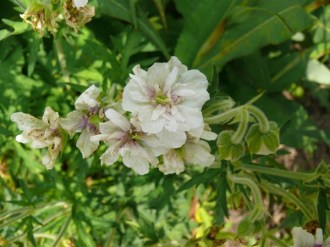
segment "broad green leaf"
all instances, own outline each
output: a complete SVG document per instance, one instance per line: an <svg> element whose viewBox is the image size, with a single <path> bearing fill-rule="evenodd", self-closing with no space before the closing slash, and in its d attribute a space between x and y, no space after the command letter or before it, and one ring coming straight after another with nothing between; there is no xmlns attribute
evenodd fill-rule
<svg viewBox="0 0 330 247"><path fill-rule="evenodd" d="M167 48L165 44L157 32L146 17L140 13L135 13L135 8L132 14L132 6L125 0L120 0L122 1L116 0L104 1L98 0L99 7L101 14L103 14L134 24L136 21L137 28L143 32L156 47L163 53L165 57L170 57Z"/></svg>
<svg viewBox="0 0 330 247"><path fill-rule="evenodd" d="M214 64L221 67L228 61L241 56L247 55L264 46L270 44L278 44L291 37L294 33L302 30L308 27L312 21L311 17L305 12L302 6L296 3L296 1L276 0L263 0L260 5L254 8L251 8L251 14L248 21L239 23L226 27L224 33L211 52L204 57L199 64L196 64L197 67L205 69Z"/></svg>
<svg viewBox="0 0 330 247"><path fill-rule="evenodd" d="M182 13L185 18L184 28L179 38L175 53L181 60L185 64L190 67L194 64L197 64L200 58L213 48L215 44L222 35L225 27L225 17L235 1L229 0L206 0L202 1L196 0L182 0L175 2L179 11Z"/></svg>
<svg viewBox="0 0 330 247"><path fill-rule="evenodd" d="M296 82L305 76L305 72L310 53L311 52L294 52L290 53L287 53L280 57L275 59L270 60L269 64L270 70L272 75L270 81L270 85L268 86L268 90L277 91L281 91L285 88L288 88L292 83Z"/></svg>

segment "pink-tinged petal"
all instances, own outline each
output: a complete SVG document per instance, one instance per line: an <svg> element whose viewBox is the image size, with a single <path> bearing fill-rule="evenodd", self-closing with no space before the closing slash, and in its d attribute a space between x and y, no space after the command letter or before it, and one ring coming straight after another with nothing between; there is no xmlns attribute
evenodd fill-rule
<svg viewBox="0 0 330 247"><path fill-rule="evenodd" d="M78 132L82 131L83 125L83 119L84 115L82 112L78 111L72 111L74 112L70 112L66 117L67 118L61 118L60 121L60 125L64 130L68 131L71 136L76 132Z"/></svg>
<svg viewBox="0 0 330 247"><path fill-rule="evenodd" d="M108 109L105 113L106 117L113 123L120 128L125 131L129 131L131 127L130 122L122 115L116 111L112 109Z"/></svg>
<svg viewBox="0 0 330 247"><path fill-rule="evenodd" d="M100 93L100 89L98 88L94 85L92 85L81 94L77 99L75 103L75 106L77 110L81 111L85 110L89 111L91 107L92 108L96 106L98 106L99 103L97 99L99 97Z"/></svg>
<svg viewBox="0 0 330 247"><path fill-rule="evenodd" d="M59 120L59 114L56 112L50 107L46 107L44 114L42 119L44 123L50 127L50 128L54 130L58 128Z"/></svg>
<svg viewBox="0 0 330 247"><path fill-rule="evenodd" d="M96 141L94 142L90 140L92 135L87 129L84 129L78 139L76 145L81 152L83 156L83 158L87 158L94 152L95 152L99 145L99 142Z"/></svg>
<svg viewBox="0 0 330 247"><path fill-rule="evenodd" d="M29 114L27 114L20 112L16 112L11 115L11 121L15 122L20 130L23 131L27 131L35 129L44 129L47 127L40 119L36 118Z"/></svg>
<svg viewBox="0 0 330 247"><path fill-rule="evenodd" d="M109 165L107 166L111 165L117 161L119 157L119 153L114 151L112 147L109 147L101 156L100 158L102 163L102 164Z"/></svg>

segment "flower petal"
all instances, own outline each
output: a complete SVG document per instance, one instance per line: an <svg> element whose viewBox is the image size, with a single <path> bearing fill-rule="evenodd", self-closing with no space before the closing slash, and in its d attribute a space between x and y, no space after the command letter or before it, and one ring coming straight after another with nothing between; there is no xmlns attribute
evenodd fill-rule
<svg viewBox="0 0 330 247"><path fill-rule="evenodd" d="M108 109L105 113L106 116L110 121L123 130L126 131L130 130L131 126L129 121L126 118L116 111L112 109Z"/></svg>
<svg viewBox="0 0 330 247"><path fill-rule="evenodd" d="M118 152L114 152L113 148L111 147L109 147L101 156L100 158L102 163L103 164L107 165L111 165L117 161L119 157L119 153Z"/></svg>
<svg viewBox="0 0 330 247"><path fill-rule="evenodd" d="M294 227L292 230L293 240L294 242L293 247L310 247L314 245L314 236L310 233L300 227Z"/></svg>
<svg viewBox="0 0 330 247"><path fill-rule="evenodd" d="M20 112L16 112L11 115L11 121L15 122L20 130L25 131L27 131L35 129L45 129L46 127L46 125L40 119L36 118L29 114L27 114Z"/></svg>
<svg viewBox="0 0 330 247"><path fill-rule="evenodd" d="M163 164L159 166L159 170L165 174L171 174L175 173L177 174L181 173L185 169L183 160L177 152L173 149L171 150L163 156Z"/></svg>
<svg viewBox="0 0 330 247"><path fill-rule="evenodd" d="M64 130L68 131L71 136L76 132L80 132L82 130L83 126L83 118L84 114L82 112L78 111L73 111L69 113L66 118L61 118L60 120L60 124Z"/></svg>
<svg viewBox="0 0 330 247"><path fill-rule="evenodd" d="M160 140L161 146L165 148L180 148L186 141L186 133L183 131L172 132L165 129L164 130L156 134L157 136Z"/></svg>
<svg viewBox="0 0 330 247"><path fill-rule="evenodd" d="M88 1L89 0L73 0L73 3L74 7L78 8L83 7L86 5L87 5Z"/></svg>
<svg viewBox="0 0 330 247"><path fill-rule="evenodd" d="M46 107L44 114L42 119L44 123L50 127L50 128L54 130L58 128L59 120L59 114L56 112L50 107Z"/></svg>
<svg viewBox="0 0 330 247"><path fill-rule="evenodd" d="M77 99L75 103L75 106L77 110L81 111L85 110L89 111L91 107L92 108L98 106L99 103L98 102L97 98L99 97L100 93L100 89L98 88L94 85L92 85L81 94Z"/></svg>
<svg viewBox="0 0 330 247"><path fill-rule="evenodd" d="M198 143L188 142L184 145L184 160L188 163L195 165L205 166L209 166L213 164L215 160L215 158L211 153L211 149L208 143L204 141L199 141Z"/></svg>
<svg viewBox="0 0 330 247"><path fill-rule="evenodd" d="M78 147L81 152L83 156L83 158L87 158L98 148L99 142L97 141L91 141L91 139L92 133L91 133L86 129L84 129L78 139L76 145Z"/></svg>

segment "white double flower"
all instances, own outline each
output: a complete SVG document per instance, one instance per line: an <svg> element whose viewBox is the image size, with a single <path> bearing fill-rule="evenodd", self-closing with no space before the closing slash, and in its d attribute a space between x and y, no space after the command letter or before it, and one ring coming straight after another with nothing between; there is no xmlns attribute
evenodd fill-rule
<svg viewBox="0 0 330 247"><path fill-rule="evenodd" d="M205 76L197 70L188 70L176 57L172 57L168 63L156 63L150 67L147 71L141 69L139 65L135 66L133 69L134 74L130 74L130 79L124 90L122 106L124 110L128 111L137 116L140 122L142 130L146 133L150 133L155 134L168 145L169 148L180 148L187 140L186 132L199 127L203 125L203 118L201 110L204 103L209 99L209 95L207 91L208 82Z"/></svg>

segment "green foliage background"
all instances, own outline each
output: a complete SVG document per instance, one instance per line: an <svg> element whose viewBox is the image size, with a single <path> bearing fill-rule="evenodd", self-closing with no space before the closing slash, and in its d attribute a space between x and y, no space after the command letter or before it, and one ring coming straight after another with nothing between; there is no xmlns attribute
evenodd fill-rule
<svg viewBox="0 0 330 247"><path fill-rule="evenodd" d="M76 138L70 139L53 170L46 170L40 163L42 152L16 142L17 128L10 120L11 113L21 111L40 117L46 106L50 106L64 116L73 109L74 101L88 85L95 84L107 92L114 83L123 87L133 66L140 63L145 69L157 61L167 61L173 54L190 68L196 68L205 73L212 83L210 92L212 96L229 95L241 105L264 90L264 96L256 103L271 120L277 122L281 128L281 144L301 150L312 160L329 159L329 148L319 157L315 156L319 147L330 145L330 127L319 127L310 117L312 111L318 111L325 116L329 116L329 71L323 68L330 65L330 7L326 0L144 0L90 0L96 9L96 17L77 33L65 25L61 25L55 37L47 33L43 38L18 16L25 11L27 1L5 0L0 3L0 129L0 246L192 246L197 243L201 246L211 246L218 240L210 235L210 230L219 225L218 239L239 237L247 245L258 240L260 246L279 246L291 243L289 231L294 226L300 226L311 220L318 220L329 236L329 184L323 183L329 176L329 166L325 163L314 171L315 165L310 181L303 181L297 177L285 178L262 172L259 167L287 169L278 159L287 152L279 149L277 157L263 157L258 160L258 166L251 163L256 157L246 156L240 164L235 166L219 161L216 166L204 169L189 166L183 174L165 176L155 169L145 176L138 176L120 163L107 167L100 166L99 157L103 150L85 161L75 146ZM286 216L277 226L272 223L261 225L263 235L247 235L242 232L230 232L230 221L224 221L229 209L252 209L253 203L249 197L250 190L242 186L229 187L226 178L227 169L241 170L258 181L269 205L279 204L283 206ZM320 61L313 70L318 76L310 76L307 68L311 60ZM307 168L302 161L291 168L302 171ZM305 212L297 203L296 199L305 204ZM282 243L276 242L275 233L283 239ZM271 190L272 184L278 185L279 191ZM219 132L223 127L213 126Z"/></svg>

